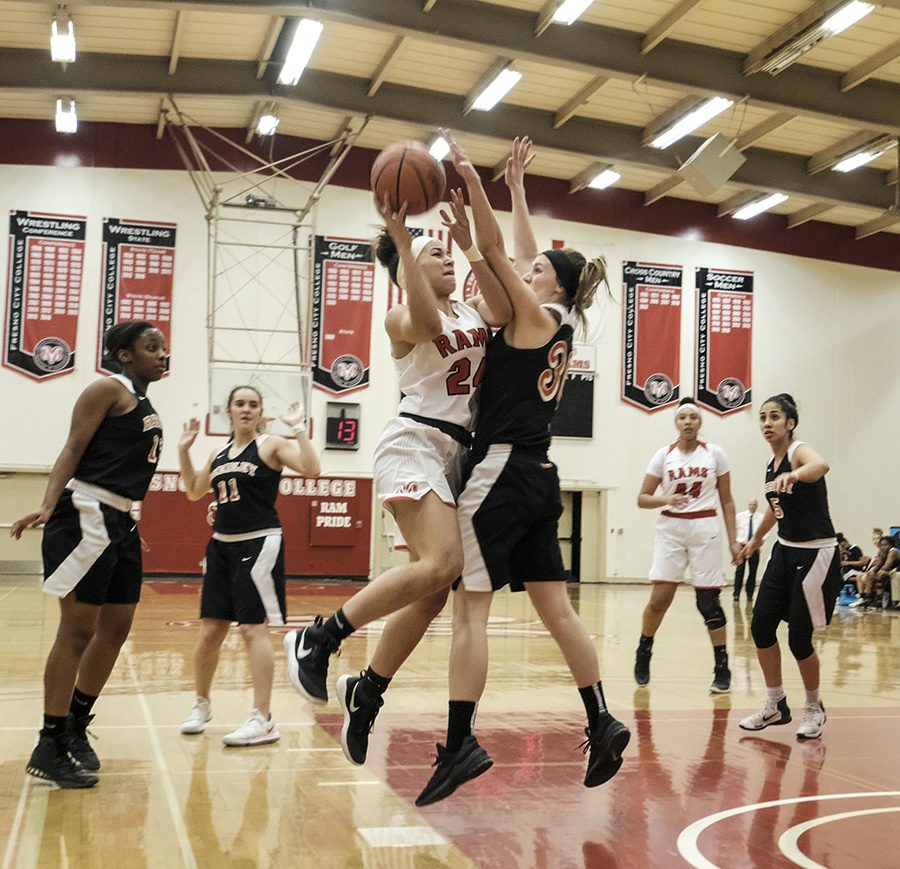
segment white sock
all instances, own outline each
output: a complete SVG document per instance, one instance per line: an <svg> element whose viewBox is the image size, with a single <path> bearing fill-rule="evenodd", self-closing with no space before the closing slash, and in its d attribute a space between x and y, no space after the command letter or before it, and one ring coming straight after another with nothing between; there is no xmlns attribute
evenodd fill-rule
<svg viewBox="0 0 900 869"><path fill-rule="evenodd" d="M821 705L820 689L817 689L812 691L806 689L806 706L817 706Z"/></svg>
<svg viewBox="0 0 900 869"><path fill-rule="evenodd" d="M773 704L777 704L778 702L786 697L785 692L782 685L774 687L767 687L767 697Z"/></svg>

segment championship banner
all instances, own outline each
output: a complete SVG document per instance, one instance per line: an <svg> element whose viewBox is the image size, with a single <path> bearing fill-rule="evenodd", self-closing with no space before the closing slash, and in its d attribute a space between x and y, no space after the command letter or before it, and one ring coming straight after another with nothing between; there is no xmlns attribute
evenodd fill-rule
<svg viewBox="0 0 900 869"><path fill-rule="evenodd" d="M424 235L436 238L443 242L448 251L452 256L453 248L453 243L448 230L443 229L437 230L409 227L410 235L414 238ZM394 281L389 278L388 283L387 311L391 309L395 304L406 302L405 293ZM464 287L464 301L476 295L477 289L466 294L469 285L469 277ZM471 282L474 286L474 276Z"/></svg>
<svg viewBox="0 0 900 869"><path fill-rule="evenodd" d="M651 413L678 401L680 386L680 340L682 285L682 266L626 261L623 265L623 358L621 399Z"/></svg>
<svg viewBox="0 0 900 869"><path fill-rule="evenodd" d="M316 236L312 308L312 326L311 343L313 366L313 383L320 389L333 394L344 394L366 388L369 383L371 321L375 266L372 260L372 248L368 242L343 238Z"/></svg>
<svg viewBox="0 0 900 869"><path fill-rule="evenodd" d="M146 320L159 326L171 354L171 319L176 230L176 224L106 218L103 222L103 263L101 281L100 338L98 343L97 372L109 374L117 372L103 359L103 337L108 329L117 322Z"/></svg>
<svg viewBox="0 0 900 869"><path fill-rule="evenodd" d="M75 365L75 347L81 288L86 231L86 217L11 210L3 366L39 381L72 373Z"/></svg>
<svg viewBox="0 0 900 869"><path fill-rule="evenodd" d="M724 416L751 404L751 357L753 290L753 272L698 268L696 272L697 307L696 403Z"/></svg>

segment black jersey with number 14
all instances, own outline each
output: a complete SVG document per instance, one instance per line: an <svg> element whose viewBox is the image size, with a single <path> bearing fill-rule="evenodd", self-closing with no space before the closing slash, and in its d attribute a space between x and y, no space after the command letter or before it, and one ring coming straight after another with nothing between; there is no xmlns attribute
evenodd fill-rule
<svg viewBox="0 0 900 869"><path fill-rule="evenodd" d="M214 458L211 467L211 486L218 505L214 522L214 531L226 534L242 534L281 527L275 507L281 473L263 462L259 454L259 447L269 435L259 435L235 456L229 456L234 444L230 443Z"/></svg>
<svg viewBox="0 0 900 869"><path fill-rule="evenodd" d="M481 386L474 444L474 454L483 453L489 445L501 443L525 447L548 447L551 439L550 427L561 397L572 348L574 319L564 306L550 303L543 306L560 316L560 324L552 338L540 348L528 349L511 347L505 340L505 329L500 330L487 347L484 377Z"/></svg>

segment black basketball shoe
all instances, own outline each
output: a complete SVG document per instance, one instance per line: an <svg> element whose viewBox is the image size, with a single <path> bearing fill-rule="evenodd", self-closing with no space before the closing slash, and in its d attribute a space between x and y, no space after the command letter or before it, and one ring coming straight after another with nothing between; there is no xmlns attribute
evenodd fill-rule
<svg viewBox="0 0 900 869"><path fill-rule="evenodd" d="M341 743L345 755L352 764L361 765L365 763L367 753L369 736L373 728L375 719L384 701L380 694L373 697L357 689L364 677L360 676L341 675L336 682L337 695L344 714L344 720L341 736Z"/></svg>
<svg viewBox="0 0 900 869"><path fill-rule="evenodd" d="M731 689L731 672L728 666L727 659L715 664L714 673L714 678L709 689L710 693L715 693L720 694L729 693Z"/></svg>
<svg viewBox="0 0 900 869"><path fill-rule="evenodd" d="M99 777L88 771L81 768L68 750L65 739L56 739L51 736L41 736L26 767L26 773L62 788L87 788L95 786L99 781Z"/></svg>
<svg viewBox="0 0 900 869"><path fill-rule="evenodd" d="M636 683L640 686L646 686L650 680L650 660L652 656L652 652L648 650L644 650L639 647L636 651L634 670L634 676Z"/></svg>
<svg viewBox="0 0 900 869"><path fill-rule="evenodd" d="M101 764L88 739L88 727L95 715L77 716L70 713L67 719L67 747L70 754L83 769L95 772L101 769Z"/></svg>
<svg viewBox="0 0 900 869"><path fill-rule="evenodd" d="M602 784L611 779L618 771L622 764L622 753L629 743L631 735L629 729L607 712L603 712L594 729L585 728L586 741L580 746L589 756L584 782L585 787L594 787Z"/></svg>
<svg viewBox="0 0 900 869"><path fill-rule="evenodd" d="M283 641L288 663L289 676L292 686L303 696L312 702L324 704L328 702L327 681L329 656L340 648L340 641L333 639L323 628L323 618L316 616L314 623L302 631L292 630L286 634Z"/></svg>
<svg viewBox="0 0 900 869"><path fill-rule="evenodd" d="M463 784L481 775L491 767L493 762L489 755L478 743L473 734L466 736L459 750L451 753L442 745L436 744L437 756L434 764L435 770L431 778L415 802L415 805L420 807L432 804L447 797Z"/></svg>

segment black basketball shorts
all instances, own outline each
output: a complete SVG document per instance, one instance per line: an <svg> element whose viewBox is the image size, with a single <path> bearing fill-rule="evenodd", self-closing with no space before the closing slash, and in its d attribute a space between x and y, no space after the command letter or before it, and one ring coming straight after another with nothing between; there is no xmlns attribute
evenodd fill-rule
<svg viewBox="0 0 900 869"><path fill-rule="evenodd" d="M53 513L44 528L42 547L44 574L44 591L61 598L74 591L77 602L95 605L110 604L135 604L140 600L142 573L142 558L140 538L135 521L130 514L101 503L93 497L66 489L62 494Z"/></svg>
<svg viewBox="0 0 900 869"><path fill-rule="evenodd" d="M526 582L565 580L565 572L558 539L558 520L562 513L562 507L557 467L547 459L545 450L516 447L505 443L489 446L487 453L470 468L463 491L458 500L458 514L464 550L463 588L468 591L493 591L508 585L515 591L522 591Z"/></svg>
<svg viewBox="0 0 900 869"><path fill-rule="evenodd" d="M209 542L206 552L206 568L202 586L200 617L234 621L240 624L257 624L284 625L286 616L284 557L283 538L279 533L242 541L226 542L212 538Z"/></svg>

